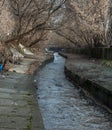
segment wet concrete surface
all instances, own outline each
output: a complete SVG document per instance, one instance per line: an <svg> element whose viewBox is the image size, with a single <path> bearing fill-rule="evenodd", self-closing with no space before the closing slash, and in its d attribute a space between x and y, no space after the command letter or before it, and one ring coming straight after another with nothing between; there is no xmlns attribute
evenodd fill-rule
<svg viewBox="0 0 112 130"><path fill-rule="evenodd" d="M83 95L83 93L79 90L81 89L74 86L65 78L64 71L64 64L65 60L61 57L59 55L55 54L55 59L53 63L50 63L45 66L39 73L37 77L38 81L38 90L37 94L38 96L39 104L44 122L45 130L111 130L112 128L112 115L110 114L105 110L97 105L90 99Z"/></svg>
<svg viewBox="0 0 112 130"><path fill-rule="evenodd" d="M24 74L28 72L28 68L29 68L31 63L35 61L34 59L24 58L24 60L19 64L21 65L14 65L11 69L10 67L9 71L14 72L14 71L18 73L23 73Z"/></svg>
<svg viewBox="0 0 112 130"><path fill-rule="evenodd" d="M44 130L42 119L36 98L36 89L33 84L33 80L34 76L32 75L20 73L12 72L2 72L4 73L0 73L0 130ZM22 72L21 67L21 65L19 69L19 65L13 70L21 70L22 73L25 69L25 71L28 70L29 64L33 62L31 61L33 60L27 59L22 62L22 66L24 63L23 70ZM24 64L25 62L27 64Z"/></svg>

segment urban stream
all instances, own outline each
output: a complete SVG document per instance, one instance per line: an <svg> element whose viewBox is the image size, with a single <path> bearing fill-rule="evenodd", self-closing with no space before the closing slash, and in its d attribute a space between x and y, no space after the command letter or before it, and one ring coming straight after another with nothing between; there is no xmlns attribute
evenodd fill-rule
<svg viewBox="0 0 112 130"><path fill-rule="evenodd" d="M78 88L73 85L66 78L64 74L64 67L65 59L58 55L58 53L54 53L54 62L48 64L43 68L42 68L37 77L38 83L38 89L37 93L39 102L40 109L42 114L45 130L112 130L112 116L105 110L97 105L90 99L85 96L80 90L80 88Z"/></svg>

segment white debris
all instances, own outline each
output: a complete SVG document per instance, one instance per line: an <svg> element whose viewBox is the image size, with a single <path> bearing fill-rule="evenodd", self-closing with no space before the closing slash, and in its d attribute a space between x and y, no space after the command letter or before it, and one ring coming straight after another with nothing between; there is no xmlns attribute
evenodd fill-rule
<svg viewBox="0 0 112 130"><path fill-rule="evenodd" d="M11 51L13 55L13 59L14 57L17 58L23 58L24 56L19 52L15 49L14 48L10 48L10 52Z"/></svg>
<svg viewBox="0 0 112 130"><path fill-rule="evenodd" d="M19 46L19 47L23 50L24 54L29 55L34 55L30 50L20 43Z"/></svg>

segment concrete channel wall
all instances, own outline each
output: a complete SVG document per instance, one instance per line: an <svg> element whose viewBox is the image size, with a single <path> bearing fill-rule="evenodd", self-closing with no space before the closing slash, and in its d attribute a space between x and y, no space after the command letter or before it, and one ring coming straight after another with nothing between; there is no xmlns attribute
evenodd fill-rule
<svg viewBox="0 0 112 130"><path fill-rule="evenodd" d="M101 86L98 84L88 79L84 79L80 77L80 76L76 74L71 72L71 70L65 66L65 73L67 77L71 80L74 85L78 85L79 86L83 89L87 91L99 102L106 106L110 109L112 110L112 91L110 91L102 86Z"/></svg>
<svg viewBox="0 0 112 130"><path fill-rule="evenodd" d="M53 56L49 56L43 61L42 61L40 66L38 66L38 67L34 72L32 76L32 80L35 82L33 82L34 88L33 86L34 91L33 91L35 95L34 100L38 101L36 100L37 99L37 95L36 92L38 87L36 82L35 81L35 77L37 81L36 75L37 77L38 73L41 69L43 67L48 63L52 62L53 60ZM39 124L40 128L39 130L45 130L44 126L41 112L39 106L38 102L37 103L37 111L35 112L34 110L34 119L36 120L33 122ZM35 117L37 114L38 117L36 118L38 119L37 121ZM33 127L32 130L34 129ZM33 125L34 127L34 124Z"/></svg>
<svg viewBox="0 0 112 130"><path fill-rule="evenodd" d="M35 75L47 64L53 61L54 59L53 54L52 56L48 56L48 58L42 62L42 64L37 68L33 74L34 75Z"/></svg>
<svg viewBox="0 0 112 130"><path fill-rule="evenodd" d="M80 68L78 66L77 68L77 63L69 59L70 57L63 53L60 53L60 55L66 58L67 58L65 65L65 73L66 77L70 79L70 80L74 85L78 85L79 86L84 90L85 90L90 93L91 96L106 107L112 110L112 91L111 86L112 85L111 82L107 83L108 81L105 82L105 85L100 84L100 82L98 81L94 81L98 79L93 80L95 79L94 78L92 79L86 76L86 74L81 71L82 72L78 72L79 70L78 71L76 70ZM95 74L90 73L90 77L94 75ZM103 77L103 75L102 74L103 78L105 76L105 72ZM73 62L71 63L69 65L69 62ZM109 84L111 84L110 87ZM82 64L81 66L83 67ZM89 69L91 69L90 67ZM96 74L97 76L97 73Z"/></svg>

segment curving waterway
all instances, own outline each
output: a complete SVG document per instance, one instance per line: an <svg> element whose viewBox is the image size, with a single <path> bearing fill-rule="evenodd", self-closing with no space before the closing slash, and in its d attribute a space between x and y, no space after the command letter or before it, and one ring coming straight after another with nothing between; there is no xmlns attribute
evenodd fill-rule
<svg viewBox="0 0 112 130"><path fill-rule="evenodd" d="M59 54L55 52L54 57L55 55L54 62L47 64L39 73L37 77L38 77L38 90L37 95L38 93L39 104L43 119L45 128L45 130L112 130L112 116L107 112L98 106L91 100L85 97L79 89L71 84L65 77L64 72L64 67L65 59L58 55Z"/></svg>

